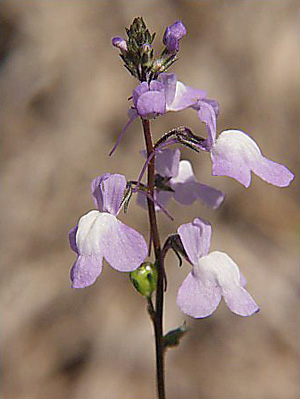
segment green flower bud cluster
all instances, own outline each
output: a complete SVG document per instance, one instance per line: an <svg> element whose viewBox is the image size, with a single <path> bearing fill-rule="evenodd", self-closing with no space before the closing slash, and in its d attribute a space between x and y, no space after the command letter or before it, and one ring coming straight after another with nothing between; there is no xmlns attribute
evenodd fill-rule
<svg viewBox="0 0 300 399"><path fill-rule="evenodd" d="M156 33L151 34L147 28L145 23L142 17L137 17L126 31L128 38L122 46L116 45L121 49L120 56L124 62L125 68L136 78L141 81L146 81L150 82L152 79L156 79L159 74L166 71L177 59L177 53L170 54L166 46L157 59L154 59L154 51L152 47L152 44L155 37Z"/></svg>
<svg viewBox="0 0 300 399"><path fill-rule="evenodd" d="M140 80L145 80L146 73L149 66L152 65L153 54L153 50L151 45L155 37L155 33L151 35L142 17L136 17L133 22L129 28L126 28L126 32L128 36L127 45L127 51L120 54L120 55L124 62L125 66L132 75Z"/></svg>

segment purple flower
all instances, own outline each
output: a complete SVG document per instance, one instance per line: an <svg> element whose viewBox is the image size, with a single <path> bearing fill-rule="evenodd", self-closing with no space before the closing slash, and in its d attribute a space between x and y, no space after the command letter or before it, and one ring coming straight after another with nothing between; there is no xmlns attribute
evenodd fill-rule
<svg viewBox="0 0 300 399"><path fill-rule="evenodd" d="M116 143L110 153L111 156L121 141L129 125L139 116L146 119L149 118L154 118L169 111L180 111L190 107L197 107L197 110L208 105L213 107L217 111L218 106L216 100L211 100L206 98L207 93L203 90L194 89L177 80L176 75L171 73L161 73L156 80L151 81L149 86L147 82L142 82L134 89L132 94L133 106L129 111L129 119L119 136Z"/></svg>
<svg viewBox="0 0 300 399"><path fill-rule="evenodd" d="M256 142L247 134L239 130L228 130L221 132L218 138L216 138L218 107L214 100L205 99L192 106L192 108L198 111L198 115L201 121L205 123L208 134L208 138L200 149L210 152L213 165L213 169L212 174L216 176L228 176L234 178L246 187L249 187L251 182L251 171L267 182L276 186L284 187L289 185L294 176L285 166L270 160L263 156Z"/></svg>
<svg viewBox="0 0 300 399"><path fill-rule="evenodd" d="M259 308L249 293L243 287L245 280L234 261L225 253L217 251L209 253L211 239L212 229L210 224L202 219L196 218L193 222L181 225L178 229L179 235L189 259L193 266L192 270L183 282L179 289L177 299L177 303L180 309L186 314L196 318L203 318L209 316L217 309L222 297L231 311L236 314L242 316L250 316L259 311Z"/></svg>
<svg viewBox="0 0 300 399"><path fill-rule="evenodd" d="M208 138L202 149L210 152L213 165L212 174L218 176L228 176L237 180L246 187L249 187L251 182L251 172L255 173L259 177L267 182L276 186L283 187L288 186L295 176L283 165L270 160L263 156L256 142L247 134L239 130L228 130L221 132L218 138L216 138L216 120L217 114L212 104L206 103L206 106L202 101L202 106L198 108L195 105L193 108L197 109L199 117L206 125L208 133Z"/></svg>
<svg viewBox="0 0 300 399"><path fill-rule="evenodd" d="M284 187L288 186L294 177L291 171L283 165L270 160L263 156L256 142L245 133L238 130L228 130L222 132L216 141L212 146L211 151L211 156L213 164L213 175L224 176L228 176L234 178L246 187L249 187L251 182L251 171L265 181L279 187Z"/></svg>
<svg viewBox="0 0 300 399"><path fill-rule="evenodd" d="M221 191L209 186L198 182L194 175L192 165L188 160L180 160L180 151L177 147L176 149L165 149L158 152L156 156L156 170L159 175L165 179L166 185L173 191L158 190L155 197L159 204L164 205L173 197L178 203L185 205L190 205L197 200L199 200L208 206L214 209L220 205L224 199L225 195ZM146 196L140 192L138 194L138 202L142 207L146 207Z"/></svg>
<svg viewBox="0 0 300 399"><path fill-rule="evenodd" d="M94 283L102 270L102 261L104 257L111 267L122 272L129 272L137 269L147 256L148 251L146 242L140 233L129 227L117 219L123 197L124 190L126 186L126 180L124 175L107 173L94 179L91 184L91 189L94 202L99 210L93 210L81 217L76 227L71 230L69 234L70 246L76 252L78 256L71 270L72 288L84 288Z"/></svg>
<svg viewBox="0 0 300 399"><path fill-rule="evenodd" d="M138 114L139 115L144 118L151 118L169 111L180 111L197 104L206 97L206 91L195 89L185 85L182 82L178 81L175 74L167 73L161 73L157 80L152 80L149 86L146 82L143 82L137 86L132 95L134 106Z"/></svg>
<svg viewBox="0 0 300 399"><path fill-rule="evenodd" d="M172 54L179 51L179 41L182 37L186 35L187 31L185 27L181 21L176 21L175 23L170 26L166 28L163 38L163 42L167 48L168 52Z"/></svg>
<svg viewBox="0 0 300 399"><path fill-rule="evenodd" d="M121 37L114 37L112 40L112 45L117 48L119 48L122 52L126 52L127 50L127 45L126 40Z"/></svg>

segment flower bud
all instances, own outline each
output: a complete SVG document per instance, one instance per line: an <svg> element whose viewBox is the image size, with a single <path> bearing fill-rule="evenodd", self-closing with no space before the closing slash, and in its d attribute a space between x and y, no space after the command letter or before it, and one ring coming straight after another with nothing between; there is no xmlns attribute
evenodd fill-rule
<svg viewBox="0 0 300 399"><path fill-rule="evenodd" d="M134 271L130 273L130 279L136 290L142 295L148 297L155 291L157 283L157 271L155 267L152 263L148 262L144 262L139 268Z"/></svg>
<svg viewBox="0 0 300 399"><path fill-rule="evenodd" d="M162 58L158 58L160 59L157 59L153 62L152 67L152 72L158 74L164 71L165 67L164 69L164 60Z"/></svg>
<svg viewBox="0 0 300 399"><path fill-rule="evenodd" d="M181 21L176 21L175 23L170 26L166 28L163 38L163 42L165 45L169 53L174 54L174 53L179 51L179 41L182 37L186 35L187 32L185 27Z"/></svg>
<svg viewBox="0 0 300 399"><path fill-rule="evenodd" d="M142 53L141 64L144 66L148 67L151 65L153 57L153 49L151 45L152 44L146 43L142 45Z"/></svg>
<svg viewBox="0 0 300 399"><path fill-rule="evenodd" d="M127 45L126 40L120 37L114 37L112 40L112 44L113 46L118 48L122 51L126 52L127 50Z"/></svg>
<svg viewBox="0 0 300 399"><path fill-rule="evenodd" d="M153 51L152 45L148 43L146 43L142 45L142 50L144 54L146 53L150 53L149 54Z"/></svg>

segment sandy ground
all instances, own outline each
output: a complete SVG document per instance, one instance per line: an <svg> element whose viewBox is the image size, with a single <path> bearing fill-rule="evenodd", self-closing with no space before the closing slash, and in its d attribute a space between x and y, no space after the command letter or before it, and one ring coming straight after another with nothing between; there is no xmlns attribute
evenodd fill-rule
<svg viewBox="0 0 300 399"><path fill-rule="evenodd" d="M94 286L84 290L70 289L69 270L75 258L68 245L68 231L93 205L90 195L90 179L105 172L121 172L131 179L136 179L143 161L139 153L143 145L138 121L129 129L122 144L111 159L107 155L127 118L128 98L136 83L124 69L116 51L111 45L111 37L122 34L135 16L143 15L151 31L157 31L157 49L165 27L181 18L189 31L182 41L180 61L171 69L188 85L204 89L220 103L219 129L239 128L249 133L259 144L264 154L298 173L299 89L299 39L299 3L295 1L233 1L162 1L6 0L1 3L2 46L1 51L2 133L1 137L2 265L1 295L2 347L2 394L5 399L154 399L153 332L145 311L145 304L128 283L128 276L114 271L106 265L102 275ZM183 315L176 306L176 291L189 270L188 265L178 269L175 256L169 254L167 262L169 285L166 302L166 330L175 327L185 319L192 328L180 347L169 352L167 362L167 390L169 399L294 399L298 392L298 336L299 331L298 284L298 214L297 177L289 188L281 189L269 185L254 177L250 188L246 189L231 179L211 177L209 157L183 150L184 157L192 160L198 179L226 191L226 201L219 210L213 211L198 203L186 208L171 203L169 211L177 216L172 224L163 214L158 217L163 238L179 226L197 216L211 220L214 230L212 247L230 253L247 278L249 289L261 307L261 313L246 319L235 316L223 304L212 317L204 320L194 320ZM193 111L189 110L158 119L152 124L155 138L172 127L184 124L204 135L204 130ZM120 218L148 236L147 215L132 203L129 214Z"/></svg>

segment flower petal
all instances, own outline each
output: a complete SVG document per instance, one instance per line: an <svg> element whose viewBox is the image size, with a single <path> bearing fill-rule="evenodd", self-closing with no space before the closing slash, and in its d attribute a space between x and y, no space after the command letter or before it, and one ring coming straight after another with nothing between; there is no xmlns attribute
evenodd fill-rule
<svg viewBox="0 0 300 399"><path fill-rule="evenodd" d="M210 246L212 231L211 225L206 221L197 217L193 222L181 225L177 230L186 252L192 264L197 265L200 258L208 253Z"/></svg>
<svg viewBox="0 0 300 399"><path fill-rule="evenodd" d="M121 51L126 52L127 50L127 44L126 40L121 37L114 37L112 40L112 45L115 47L119 48Z"/></svg>
<svg viewBox="0 0 300 399"><path fill-rule="evenodd" d="M276 186L281 187L287 187L294 178L293 174L288 168L283 165L270 160L262 156L259 163L253 165L252 170L254 173L265 181Z"/></svg>
<svg viewBox="0 0 300 399"><path fill-rule="evenodd" d="M212 99L204 98L202 101L212 106L216 116L216 118L219 114L219 104L216 100Z"/></svg>
<svg viewBox="0 0 300 399"><path fill-rule="evenodd" d="M246 187L249 187L251 180L251 170L264 180L271 184L281 187L288 186L294 176L286 167L282 165L269 160L263 157L257 144L246 134L237 130L228 130L221 133L212 149L211 154L213 165L213 175L228 176L237 180Z"/></svg>
<svg viewBox="0 0 300 399"><path fill-rule="evenodd" d="M129 272L138 268L148 255L148 250L146 242L142 235L132 228L124 224L109 214L110 218L107 222L106 231L101 240L104 256L107 262L115 269L122 272Z"/></svg>
<svg viewBox="0 0 300 399"><path fill-rule="evenodd" d="M179 50L179 41L187 32L185 27L181 21L176 21L175 23L170 26L166 28L163 38L163 42L166 46L168 50L168 52L172 54Z"/></svg>
<svg viewBox="0 0 300 399"><path fill-rule="evenodd" d="M150 91L159 91L163 92L164 90L164 84L158 80L152 80L150 83L149 87Z"/></svg>
<svg viewBox="0 0 300 399"><path fill-rule="evenodd" d="M179 203L183 205L190 205L197 200L201 201L206 205L213 209L217 209L223 201L225 197L224 193L210 186L202 184L198 182L188 182L184 183L180 183L171 186L175 191L173 194L174 199Z"/></svg>
<svg viewBox="0 0 300 399"><path fill-rule="evenodd" d="M71 270L72 288L84 288L94 283L96 279L102 271L102 260L103 256L99 242L99 231L97 223L98 217L102 215L99 211L94 210L83 216L79 221L78 226L71 230L70 235L70 241L72 249L76 250L78 256Z"/></svg>
<svg viewBox="0 0 300 399"><path fill-rule="evenodd" d="M240 285L243 287L245 287L247 283L247 281L245 277L240 270Z"/></svg>
<svg viewBox="0 0 300 399"><path fill-rule="evenodd" d="M70 276L72 281L72 288L84 288L93 284L101 273L102 269L102 264L103 256L99 254L95 255L94 253L89 256L79 256L75 262L70 272Z"/></svg>
<svg viewBox="0 0 300 399"><path fill-rule="evenodd" d="M218 207L222 202L224 200L225 194L218 190L214 188L204 184L198 183L194 175L191 163L187 159L179 162L179 171L178 175L170 180L170 184L174 191L173 196L175 200L184 205L189 205L198 200L202 201L204 203L208 206L214 209Z"/></svg>
<svg viewBox="0 0 300 399"><path fill-rule="evenodd" d="M92 210L80 218L78 224L78 228L76 236L76 244L79 255L87 256L91 256L93 254L102 254L103 252L101 245L101 238L103 234L103 230L106 225L107 215L115 218L115 216L110 215L106 213L101 213L96 210Z"/></svg>
<svg viewBox="0 0 300 399"><path fill-rule="evenodd" d="M104 175L98 176L92 180L91 185L91 194L93 198L95 205L101 213L103 210L103 202L102 189L101 185L102 181L108 178L111 174L109 173L105 173Z"/></svg>
<svg viewBox="0 0 300 399"><path fill-rule="evenodd" d="M114 174L106 173L101 176L96 177L91 184L91 189L95 204L96 204L100 212L107 212L116 215L118 214L123 197L126 186L126 180L125 176L118 174Z"/></svg>
<svg viewBox="0 0 300 399"><path fill-rule="evenodd" d="M178 81L177 80L175 95L173 100L172 103L167 105L167 111L179 111L187 108L197 103L197 101L203 99L206 95L207 93L205 91L192 88L183 84L182 82Z"/></svg>
<svg viewBox="0 0 300 399"><path fill-rule="evenodd" d="M156 116L160 114L164 114L166 111L166 102L164 92L160 91L148 91L140 96L137 102L136 106L138 114L142 117L146 117L151 118Z"/></svg>
<svg viewBox="0 0 300 399"><path fill-rule="evenodd" d="M125 176L120 174L113 174L108 177L102 181L101 188L103 199L103 212L107 212L113 215L117 215L119 213L122 200L123 200L124 192L127 182Z"/></svg>
<svg viewBox="0 0 300 399"><path fill-rule="evenodd" d="M130 271L134 270L140 266L147 256L148 252L147 245L142 235L133 229L120 222L114 215L107 213L101 213L97 211L91 211L79 219L76 241L79 255L85 258L80 260L80 265L86 265L86 262L92 261L97 257L97 261L104 256L110 266L119 271Z"/></svg>
<svg viewBox="0 0 300 399"><path fill-rule="evenodd" d="M69 235L69 243L71 248L74 252L78 253L78 249L76 243L76 236L78 228L78 225L75 226L75 227L70 230Z"/></svg>
<svg viewBox="0 0 300 399"><path fill-rule="evenodd" d="M145 93L149 91L149 86L147 82L142 82L133 90L132 95L132 99L135 107L137 107L137 102L140 96Z"/></svg>
<svg viewBox="0 0 300 399"><path fill-rule="evenodd" d="M167 107L173 102L175 95L177 79L176 75L172 73L162 73L158 76L157 80L161 82L164 86L164 90L165 94L166 102Z"/></svg>
<svg viewBox="0 0 300 399"><path fill-rule="evenodd" d="M175 38L179 40L184 36L186 35L187 31L182 21L178 20L168 27L166 29L165 35L168 30L168 32L167 36L170 35L174 36Z"/></svg>
<svg viewBox="0 0 300 399"><path fill-rule="evenodd" d="M239 269L235 262L225 253L217 251L215 251L200 259L197 266L195 267L196 277L204 282L207 280L212 281L214 280L219 287L226 303L232 312L241 316L249 316L259 311L259 308L249 293L242 287L243 279L240 274Z"/></svg>
<svg viewBox="0 0 300 399"><path fill-rule="evenodd" d="M202 318L210 316L214 312L218 306L221 300L221 294L220 289L211 278L206 280L197 278L194 272L195 267L192 272L191 271L183 282L179 289L177 297L177 303L182 312L186 314L195 318Z"/></svg>
<svg viewBox="0 0 300 399"><path fill-rule="evenodd" d="M197 102L197 105L193 108L197 110L198 110L198 115L200 120L205 123L208 135L207 143L206 147L207 145L208 150L211 148L215 141L216 137L216 119L217 115L216 113L217 105L216 101L207 99L203 99L203 100Z"/></svg>
<svg viewBox="0 0 300 399"><path fill-rule="evenodd" d="M180 152L179 148L174 148L176 149L166 149L158 152L155 159L155 168L158 173L159 174L164 177L174 177L178 175L179 170Z"/></svg>

